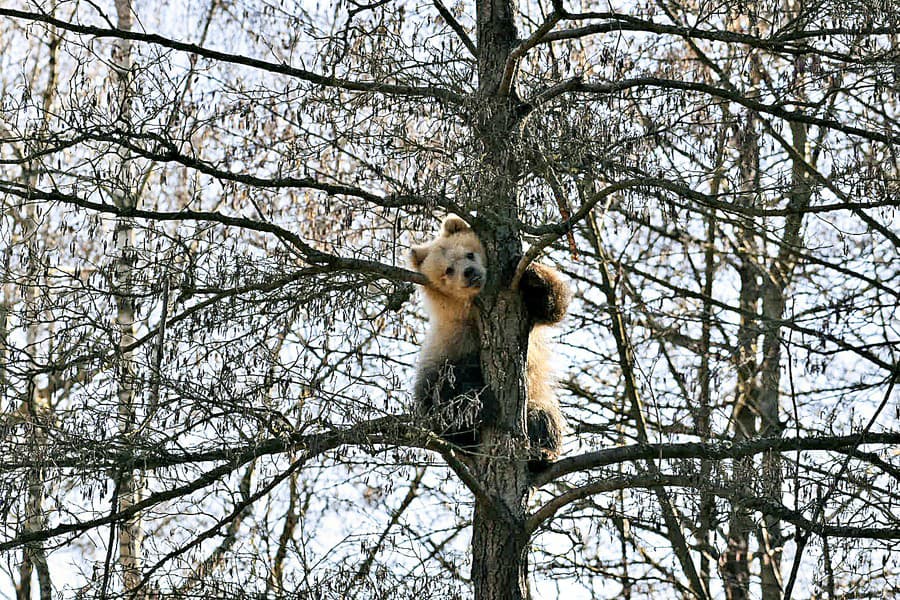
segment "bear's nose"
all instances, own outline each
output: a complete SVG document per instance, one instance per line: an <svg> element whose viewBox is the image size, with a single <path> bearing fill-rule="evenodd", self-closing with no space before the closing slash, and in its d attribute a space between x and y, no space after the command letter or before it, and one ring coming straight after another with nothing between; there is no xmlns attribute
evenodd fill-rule
<svg viewBox="0 0 900 600"><path fill-rule="evenodd" d="M475 268L473 267L469 267L464 270L464 275L467 279L471 279L475 273Z"/></svg>
<svg viewBox="0 0 900 600"><path fill-rule="evenodd" d="M469 267L464 270L463 275L469 286L474 286L480 284L482 278L482 274L477 268L473 267Z"/></svg>

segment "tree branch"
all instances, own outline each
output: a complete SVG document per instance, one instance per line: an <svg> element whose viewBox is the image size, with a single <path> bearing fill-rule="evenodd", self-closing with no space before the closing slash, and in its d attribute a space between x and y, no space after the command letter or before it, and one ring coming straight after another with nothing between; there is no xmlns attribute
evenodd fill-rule
<svg viewBox="0 0 900 600"><path fill-rule="evenodd" d="M324 75L287 65L251 58L243 55L224 52L206 48L196 44L181 42L156 34L151 34L72 23L55 18L47 14L36 13L0 7L0 16L48 24L69 32L101 38L112 38L130 40L159 46L203 57L212 60L245 66L264 71L300 79L318 85L351 91L406 97L424 97L448 102L459 105L463 103L464 97L445 89L433 86L412 86L372 82L357 81Z"/></svg>
<svg viewBox="0 0 900 600"><path fill-rule="evenodd" d="M477 57L477 48L467 33L459 22L454 17L440 0L433 0L433 4L438 11L440 15L444 20L453 30L457 35L473 57Z"/></svg>
<svg viewBox="0 0 900 600"><path fill-rule="evenodd" d="M900 445L900 432L883 432L879 433L866 433L861 442L860 434L803 438L796 437L790 438L758 438L739 443L724 442L708 443L678 443L640 444L600 450L562 459L534 478L534 486L541 486L560 477L577 471L597 468L613 464L654 458L659 460L680 459L696 459L719 460L742 458L766 452L819 451L830 451L843 454L854 453L859 445Z"/></svg>
<svg viewBox="0 0 900 600"><path fill-rule="evenodd" d="M657 77L640 77L613 82L601 83L586 83L577 78L570 80L563 85L559 84L537 94L527 103L530 108L536 102L545 103L556 95L571 92L606 95L634 88L650 87L697 92L739 104L751 110L761 113L770 114L789 121L805 123L838 131L870 140L892 145L900 142L900 134L879 133L832 120L807 115L799 111L786 109L778 105L766 104L747 97L738 92L699 82L675 80Z"/></svg>
<svg viewBox="0 0 900 600"><path fill-rule="evenodd" d="M427 283L427 279L419 273L369 260L345 258L326 253L314 248L305 242L296 234L275 224L242 217L234 217L211 211L196 211L188 209L172 212L145 210L92 201L54 189L49 191L10 182L0 182L0 191L29 200L43 200L57 202L120 217L146 219L154 221L197 221L217 223L225 226L272 234L298 251L309 264L326 265L335 269L375 274L398 281L406 281L423 285Z"/></svg>
<svg viewBox="0 0 900 600"><path fill-rule="evenodd" d="M630 15L612 12L590 12L592 13L569 14L564 18L568 21L575 21L591 19L604 19L608 22L591 24L552 32L544 36L539 43L549 43L586 37L592 35L627 31L671 35L689 39L697 39L734 44L738 44L760 49L797 56L809 54L816 54L838 61L849 63L858 63L862 61L850 55L826 49L812 47L805 42L837 35L858 36L880 36L891 35L897 31L892 26L857 28L847 27L825 28L814 31L796 31L767 38L730 31L714 30L654 22Z"/></svg>
<svg viewBox="0 0 900 600"><path fill-rule="evenodd" d="M639 475L599 480L567 491L553 498L529 516L526 526L531 534L544 522L551 518L563 507L575 501L598 494L627 489L642 488L653 489L661 486L701 488L716 496L731 500L750 510L755 510L793 524L806 532L829 537L893 540L900 539L900 527L861 527L841 525L828 525L808 519L799 512L791 509L780 503L764 498L742 494L733 489L720 487L714 487L694 476L654 474L656 475Z"/></svg>

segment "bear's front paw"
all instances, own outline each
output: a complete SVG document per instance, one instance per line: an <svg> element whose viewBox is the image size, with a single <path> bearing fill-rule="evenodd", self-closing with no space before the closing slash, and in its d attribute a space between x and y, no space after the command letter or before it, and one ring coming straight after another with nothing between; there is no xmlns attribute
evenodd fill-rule
<svg viewBox="0 0 900 600"><path fill-rule="evenodd" d="M519 287L529 315L536 324L551 324L559 322L564 317L569 303L570 295L568 288L557 272L549 267L536 263L532 263L523 274Z"/></svg>
<svg viewBox="0 0 900 600"><path fill-rule="evenodd" d="M520 279L520 290L524 293L528 293L542 290L547 288L547 284L537 271L535 263L531 263L527 268Z"/></svg>

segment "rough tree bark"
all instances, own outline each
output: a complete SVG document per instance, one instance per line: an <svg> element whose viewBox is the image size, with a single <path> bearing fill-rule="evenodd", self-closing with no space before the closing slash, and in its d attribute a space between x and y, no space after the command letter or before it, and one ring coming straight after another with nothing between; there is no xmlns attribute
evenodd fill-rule
<svg viewBox="0 0 900 600"><path fill-rule="evenodd" d="M509 286L522 253L520 235L517 227L516 184L518 169L514 157L515 134L518 120L515 110L516 97L506 74L510 54L516 42L512 3L508 0L480 0L476 7L479 85L474 109L477 135L484 157L475 205L478 212L477 232L483 241L490 266L488 280L480 297L482 304L482 364L488 384L496 399L496 412L485 426L483 452L475 465L484 491L477 496L473 524L473 557L472 576L476 600L518 600L528 597L528 539L525 522L529 483L526 461L526 408L525 355L528 331L521 298Z"/></svg>

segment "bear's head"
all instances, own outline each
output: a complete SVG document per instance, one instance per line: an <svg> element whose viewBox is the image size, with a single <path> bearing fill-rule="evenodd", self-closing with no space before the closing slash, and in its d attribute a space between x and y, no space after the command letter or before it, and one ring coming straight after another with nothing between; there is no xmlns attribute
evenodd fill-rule
<svg viewBox="0 0 900 600"><path fill-rule="evenodd" d="M440 234L431 243L411 247L411 262L413 269L425 275L428 279L433 289L447 296L463 300L474 298L481 290L486 272L484 251L481 243L471 228L459 217L449 216L443 222Z"/></svg>

